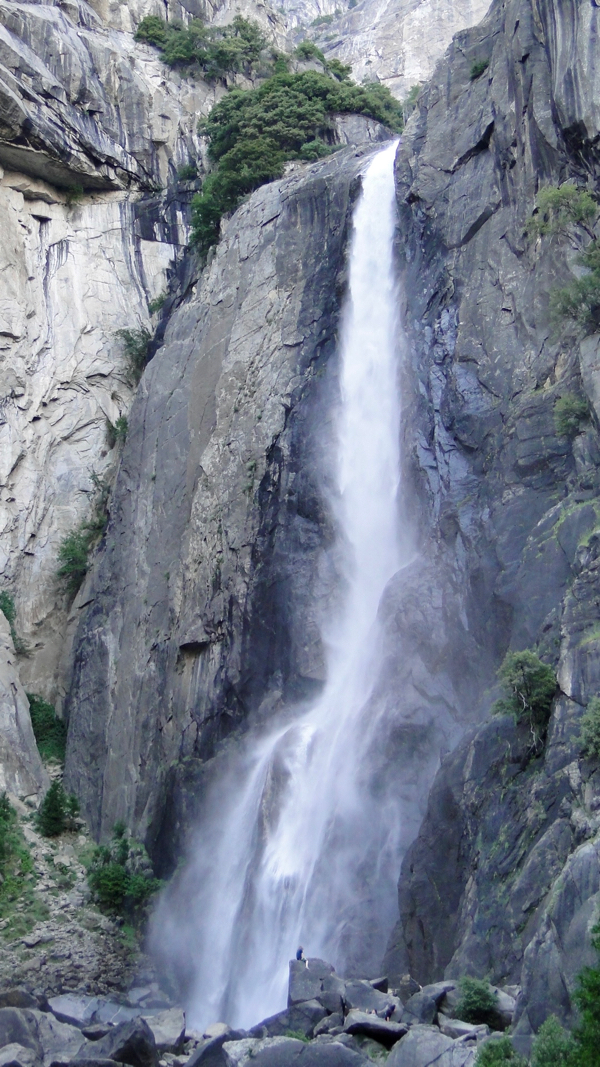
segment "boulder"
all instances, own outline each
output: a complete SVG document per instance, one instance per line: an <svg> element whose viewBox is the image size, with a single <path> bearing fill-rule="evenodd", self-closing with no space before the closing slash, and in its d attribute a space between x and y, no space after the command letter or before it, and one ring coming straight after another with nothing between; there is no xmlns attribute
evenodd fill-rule
<svg viewBox="0 0 600 1067"><path fill-rule="evenodd" d="M316 1041L307 1043L290 1038L281 1037L262 1040L248 1040L225 1045L226 1067L246 1067L247 1063L254 1067L369 1067L370 1061L361 1053L337 1041Z"/></svg>
<svg viewBox="0 0 600 1067"><path fill-rule="evenodd" d="M373 988L383 993L387 993L389 987L388 980L387 976L379 978L370 980L370 984L371 984Z"/></svg>
<svg viewBox="0 0 600 1067"><path fill-rule="evenodd" d="M145 1014L142 1017L147 1023L159 1052L181 1052L185 1037L185 1017L183 1011L178 1008L172 1008L154 1015Z"/></svg>
<svg viewBox="0 0 600 1067"><path fill-rule="evenodd" d="M407 1033L407 1025L399 1023L389 1022L380 1018L375 1014L362 1012L353 1008L348 1014L343 1027L345 1033L352 1034L363 1034L378 1041L389 1049L402 1037Z"/></svg>
<svg viewBox="0 0 600 1067"><path fill-rule="evenodd" d="M67 994L49 998L48 1005L53 1015L61 1022L81 1027L90 1024L94 1021L95 1015L100 1006L101 1002L98 997L78 996Z"/></svg>
<svg viewBox="0 0 600 1067"><path fill-rule="evenodd" d="M326 962L316 958L310 958L306 962L294 960L290 961L289 968L288 1007L298 1003L315 999L321 992L323 980L334 972L334 968Z"/></svg>
<svg viewBox="0 0 600 1067"><path fill-rule="evenodd" d="M458 982L454 980L447 980L424 986L419 992L434 999L438 1007L442 1000L458 988Z"/></svg>
<svg viewBox="0 0 600 1067"><path fill-rule="evenodd" d="M37 1058L41 1060L43 1056L42 1046L39 1037L37 1020L36 1016L32 1010L9 1007L0 1009L0 1048L13 1044L19 1045L32 1050Z"/></svg>
<svg viewBox="0 0 600 1067"><path fill-rule="evenodd" d="M127 1064L131 1067L158 1067L158 1054L152 1032L144 1019L138 1018L132 1021L115 1026L104 1038L92 1043L77 1057L82 1063L103 1058Z"/></svg>
<svg viewBox="0 0 600 1067"><path fill-rule="evenodd" d="M390 995L379 992L366 980L353 980L345 983L344 1000L348 1010L355 1009L362 1011L372 1010L385 1012L393 999Z"/></svg>
<svg viewBox="0 0 600 1067"><path fill-rule="evenodd" d="M321 983L321 992L317 998L327 1011L331 1013L343 1011L345 992L345 982L335 974L330 974L323 979Z"/></svg>
<svg viewBox="0 0 600 1067"><path fill-rule="evenodd" d="M404 1023L414 1023L429 1024L433 1023L437 1013L437 1003L435 997L427 994L424 990L409 998L404 1007L401 1018Z"/></svg>
<svg viewBox="0 0 600 1067"><path fill-rule="evenodd" d="M26 990L19 987L0 992L0 1008L9 1007L38 1009L40 1005L36 997Z"/></svg>
<svg viewBox="0 0 600 1067"><path fill-rule="evenodd" d="M477 1039L489 1035L489 1027L484 1024L474 1024L447 1017L440 1012L438 1014L438 1026L443 1034L453 1039L462 1038L467 1039L470 1037Z"/></svg>
<svg viewBox="0 0 600 1067"><path fill-rule="evenodd" d="M263 1038L278 1036L285 1036L291 1031L300 1032L306 1036L312 1035L315 1027L327 1014L325 1007L317 1000L311 1000L293 1005L286 1010L264 1020L249 1031L250 1037ZM339 1008L339 998L337 1007Z"/></svg>
<svg viewBox="0 0 600 1067"><path fill-rule="evenodd" d="M0 1067L33 1067L39 1062L33 1050L17 1043L12 1043L0 1048Z"/></svg>
<svg viewBox="0 0 600 1067"><path fill-rule="evenodd" d="M439 1066L442 1055L453 1047L453 1041L441 1033L436 1027L416 1025L399 1041L393 1047L388 1058L386 1067L427 1067L435 1062L437 1067Z"/></svg>
<svg viewBox="0 0 600 1067"><path fill-rule="evenodd" d="M50 1067L50 1064L65 1065L82 1054L82 1050L90 1044L78 1027L60 1022L53 1014L36 1011L35 1015L37 1019L39 1040L43 1050L43 1060L45 1067Z"/></svg>
<svg viewBox="0 0 600 1067"><path fill-rule="evenodd" d="M117 1061L110 1059L89 1057L91 1058L82 1059L78 1058L71 1061L69 1067L122 1067Z"/></svg>
<svg viewBox="0 0 600 1067"><path fill-rule="evenodd" d="M325 1034L330 1034L334 1031L340 1032L343 1030L344 1018L342 1012L336 1012L324 1017L315 1027L313 1032L315 1037Z"/></svg>
<svg viewBox="0 0 600 1067"><path fill-rule="evenodd" d="M209 1027L204 1033L203 1039L187 1062L186 1067L225 1067L227 1061L223 1048L225 1042L234 1043L248 1037L243 1031L235 1031L226 1024L216 1023Z"/></svg>

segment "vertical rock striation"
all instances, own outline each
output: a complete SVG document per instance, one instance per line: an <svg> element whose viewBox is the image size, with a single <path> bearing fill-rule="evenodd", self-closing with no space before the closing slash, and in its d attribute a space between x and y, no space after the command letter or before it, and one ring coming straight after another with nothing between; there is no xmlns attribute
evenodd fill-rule
<svg viewBox="0 0 600 1067"><path fill-rule="evenodd" d="M405 859L400 880L400 923L390 943L387 965L394 974L410 970L422 983L463 972L524 983L516 1032L525 1037L553 1010L570 1019L569 991L589 949L589 930L600 904L597 769L581 759L578 723L585 704L600 688L597 621L599 512L597 338L578 339L549 327L549 291L569 280L573 252L564 237L528 237L525 227L541 185L569 180L593 189L598 185L598 70L589 43L597 35L599 11L591 4L510 0L494 3L482 25L458 35L423 93L397 159L398 201L406 239L403 273L413 348L411 372L407 375L406 457L417 491L424 538L432 532L433 550L464 590L468 629L497 665L507 648L535 647L557 669L560 688L544 758L531 763L525 736L506 718L487 723L441 764L420 834ZM557 399L568 394L589 399L590 413L569 436L558 432L554 409Z"/></svg>

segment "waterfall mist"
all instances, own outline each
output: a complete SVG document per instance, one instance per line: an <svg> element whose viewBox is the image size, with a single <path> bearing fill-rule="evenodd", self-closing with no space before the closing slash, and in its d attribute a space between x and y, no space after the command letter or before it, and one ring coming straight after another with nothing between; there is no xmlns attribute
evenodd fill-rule
<svg viewBox="0 0 600 1067"><path fill-rule="evenodd" d="M337 519L343 586L339 610L322 633L327 655L327 682L314 704L290 711L260 736L246 735L244 750L215 785L207 799L195 849L175 887L160 904L153 923L153 939L163 956L186 968L189 993L188 1014L190 1025L202 1026L219 1019L246 1027L285 1007L288 961L300 943L309 955L331 960L341 973L351 971L360 957L380 961L396 914L396 883L399 871L402 818L399 798L382 771L388 726L374 696L380 665L377 612L385 587L402 563L398 531L399 419L397 298L391 259L395 225L394 142L378 153L368 166L355 213L349 263L349 288L341 330L340 401L336 424L336 485L331 504Z"/></svg>

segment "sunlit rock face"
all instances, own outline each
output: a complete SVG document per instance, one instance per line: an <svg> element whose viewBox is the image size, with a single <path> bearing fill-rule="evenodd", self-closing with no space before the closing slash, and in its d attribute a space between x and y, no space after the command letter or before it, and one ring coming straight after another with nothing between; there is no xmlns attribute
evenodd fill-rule
<svg viewBox="0 0 600 1067"><path fill-rule="evenodd" d="M486 15L490 0L361 0L357 3L337 3L333 0L284 0L285 10L293 24L308 24L322 16L334 16L333 21L322 26L316 39L328 58L334 57L351 66L354 80L378 80L387 85L396 97L404 100L413 85L425 82L455 33L480 21Z"/></svg>
<svg viewBox="0 0 600 1067"><path fill-rule="evenodd" d="M117 331L152 327L148 304L165 291L188 237L189 193L171 186L178 167L200 153L196 119L211 106L219 92L200 82L188 82L165 70L155 50L134 42L131 33L115 32L87 5L5 4L1 7L0 95L3 101L0 129L0 225L3 237L0 253L0 375L2 386L0 431L0 584L12 590L17 605L19 630L32 652L20 665L29 688L61 702L62 687L57 672L65 635L66 611L64 592L55 581L59 540L90 514L93 472L105 478L113 471L119 455L107 438L107 422L127 413L133 393Z"/></svg>
<svg viewBox="0 0 600 1067"><path fill-rule="evenodd" d="M7 793L12 796L37 802L50 783L39 754L32 729L28 701L19 679L15 653L8 623L0 611L0 793Z"/></svg>
<svg viewBox="0 0 600 1067"><path fill-rule="evenodd" d="M406 238L403 269L413 371L406 385L413 399L406 404L407 457L419 494L424 538L433 527L439 552L466 593L465 606L469 627L500 662L507 649L535 648L556 670L560 687L544 756L532 761L527 731L506 718L494 719L469 738L443 763L431 794L427 817L405 860L400 881L400 920L385 963L390 973L411 972L421 983L463 972L524 985L517 1011L517 1032L525 1041L552 1010L573 1022L570 998L577 972L592 956L588 934L599 901L597 766L583 760L579 732L583 708L600 687L597 607L600 585L598 558L599 510L598 337L583 340L550 328L550 291L572 279L573 250L564 238L528 236L525 226L543 184L598 182L598 73L588 42L598 32L600 11L590 4L496 2L482 25L458 35L419 101L396 160L400 224ZM560 432L555 415L556 399L569 394L590 399L590 413L570 436ZM472 78L474 63L488 66Z"/></svg>

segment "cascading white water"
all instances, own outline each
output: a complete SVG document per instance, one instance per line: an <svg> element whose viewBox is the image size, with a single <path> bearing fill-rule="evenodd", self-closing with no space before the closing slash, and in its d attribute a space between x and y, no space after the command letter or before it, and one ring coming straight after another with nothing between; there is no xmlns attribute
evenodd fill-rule
<svg viewBox="0 0 600 1067"><path fill-rule="evenodd" d="M301 942L309 953L343 964L350 957L358 923L362 940L372 937L373 958L382 957L383 938L393 926L401 815L394 800L378 791L371 752L386 744L374 706L368 706L379 671L377 610L386 585L400 565L397 522L399 460L396 300L392 260L395 211L393 168L396 143L379 152L367 167L355 216L350 255L350 291L343 319L341 354L341 401L337 425L337 493L334 501L345 560L345 593L340 614L323 636L327 647L327 681L321 696L290 725L289 716L265 736L249 741L243 760L214 789L202 835L179 892L160 911L154 928L173 956L186 957L193 973L188 1014L192 1024L203 1025L220 1018L245 1027L284 1007L289 958Z"/></svg>

